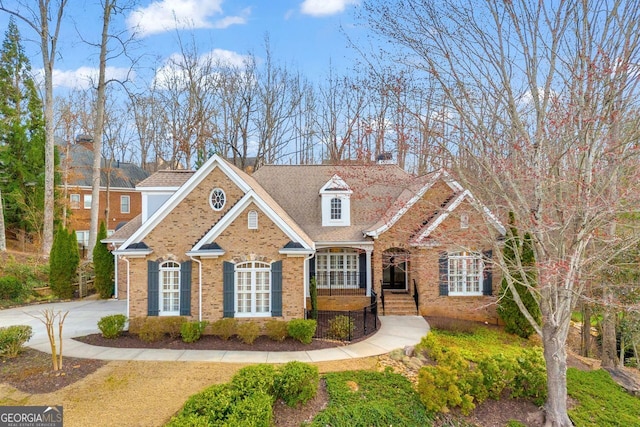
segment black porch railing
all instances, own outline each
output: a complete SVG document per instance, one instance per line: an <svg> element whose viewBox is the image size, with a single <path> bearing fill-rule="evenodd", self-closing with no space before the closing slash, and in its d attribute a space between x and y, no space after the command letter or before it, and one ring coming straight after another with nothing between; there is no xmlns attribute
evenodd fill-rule
<svg viewBox="0 0 640 427"><path fill-rule="evenodd" d="M345 295L355 295L362 296L366 295L366 272L315 272L318 295L324 296Z"/></svg>
<svg viewBox="0 0 640 427"><path fill-rule="evenodd" d="M377 316L377 302L373 302L370 306L357 310L347 311L333 311L319 310L317 313L317 329L314 338L327 339L332 339L344 341L352 341L364 337L373 333L379 328L379 322ZM311 310L305 310L305 318L311 319Z"/></svg>

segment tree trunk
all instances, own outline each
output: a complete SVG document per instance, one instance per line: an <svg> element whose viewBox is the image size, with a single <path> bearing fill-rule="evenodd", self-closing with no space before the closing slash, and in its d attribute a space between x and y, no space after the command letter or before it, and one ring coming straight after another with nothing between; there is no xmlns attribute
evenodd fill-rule
<svg viewBox="0 0 640 427"><path fill-rule="evenodd" d="M582 313L583 314L581 344L581 355L585 357L589 357L589 353L591 344L591 307L587 304L583 304L583 308Z"/></svg>
<svg viewBox="0 0 640 427"><path fill-rule="evenodd" d="M6 243L5 226L3 208L3 203L1 191L0 189L0 251L6 251Z"/></svg>
<svg viewBox="0 0 640 427"><path fill-rule="evenodd" d="M544 357L546 362L547 380L547 400L545 404L545 409L546 419L545 426L550 427L558 427L573 426L573 425L567 414L567 390L566 385L567 381L566 374L567 367L566 358L566 351L565 347L566 335L560 332L561 329L545 322L543 330Z"/></svg>
<svg viewBox="0 0 640 427"><path fill-rule="evenodd" d="M103 25L99 59L99 73L97 89L96 107L96 111L93 140L93 153L92 196L90 226L87 253L87 258L92 260L93 254L93 249L96 243L96 239L100 214L99 210L101 175L102 151L102 137L104 126L105 105L106 93L106 63L108 32L111 13L114 4L114 0L109 0L104 3Z"/></svg>
<svg viewBox="0 0 640 427"><path fill-rule="evenodd" d="M616 327L615 312L609 308L605 307L602 324L602 347L601 364L603 368L612 368L616 367L618 362L617 353Z"/></svg>

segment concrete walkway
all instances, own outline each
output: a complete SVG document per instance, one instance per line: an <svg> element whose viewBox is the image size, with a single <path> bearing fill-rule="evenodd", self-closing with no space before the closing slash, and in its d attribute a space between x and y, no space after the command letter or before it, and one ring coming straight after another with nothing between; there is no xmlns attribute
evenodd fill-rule
<svg viewBox="0 0 640 427"><path fill-rule="evenodd" d="M352 359L379 355L387 353L395 349L417 344L429 330L427 322L420 316L380 316L381 328L367 339L354 344L333 348L306 351L284 352L205 350L133 349L92 346L76 341L71 338L100 332L96 322L102 317L114 314L124 314L126 310L126 301L109 300L88 300L39 305L0 310L0 327L23 324L32 326L34 335L27 345L35 349L50 353L50 347L44 324L35 317L42 318L42 311L46 309L64 312L69 311L63 326L63 356L107 360L172 361L198 361L248 363L285 363L290 361L315 362ZM57 335L57 321L55 327Z"/></svg>

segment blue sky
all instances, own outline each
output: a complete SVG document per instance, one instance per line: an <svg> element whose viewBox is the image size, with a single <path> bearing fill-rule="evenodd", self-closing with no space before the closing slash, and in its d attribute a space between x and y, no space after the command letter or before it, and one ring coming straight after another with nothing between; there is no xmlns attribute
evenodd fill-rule
<svg viewBox="0 0 640 427"><path fill-rule="evenodd" d="M134 79L139 84L151 81L153 70L160 68L171 55L178 52L178 37L185 42L195 41L199 53L234 62L251 51L259 59L264 56L264 36L269 34L273 57L277 62L300 72L311 80L320 79L328 74L330 65L338 72L346 72L352 65L357 54L349 48L341 27L348 32L358 32L353 24L354 9L358 7L358 0L140 0L137 5L115 16L111 28L127 36L134 34L137 41L132 54L139 62ZM101 10L99 0L69 0L61 32L58 56L55 63L54 84L58 90L75 88L86 89L90 84L86 75L97 75L98 48L88 46L82 39L95 42L99 40L101 28ZM35 70L40 69L42 65L35 32L18 20L23 42ZM120 77L129 70L129 61L123 57L109 61L108 75ZM0 12L0 28L3 37L10 16Z"/></svg>

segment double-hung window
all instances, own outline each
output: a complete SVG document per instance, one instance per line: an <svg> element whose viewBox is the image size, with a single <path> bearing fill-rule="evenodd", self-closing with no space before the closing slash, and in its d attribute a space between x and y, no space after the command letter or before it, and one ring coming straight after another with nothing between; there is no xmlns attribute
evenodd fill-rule
<svg viewBox="0 0 640 427"><path fill-rule="evenodd" d="M271 266L267 263L256 261L251 261L237 264L235 269L236 297L236 314L238 317L245 316L265 316L270 314L271 310Z"/></svg>
<svg viewBox="0 0 640 427"><path fill-rule="evenodd" d="M84 209L91 209L92 199L92 195L90 194L85 194L84 197L84 206L83 204Z"/></svg>
<svg viewBox="0 0 640 427"><path fill-rule="evenodd" d="M159 270L159 289L160 293L159 310L160 315L180 315L180 264L172 261L168 261L161 264Z"/></svg>
<svg viewBox="0 0 640 427"><path fill-rule="evenodd" d="M358 256L357 252L341 251L335 252L320 252L317 254L316 275L317 284L319 288L356 288L359 286L358 265Z"/></svg>
<svg viewBox="0 0 640 427"><path fill-rule="evenodd" d="M73 209L79 209L80 207L80 194L70 194L70 208Z"/></svg>
<svg viewBox="0 0 640 427"><path fill-rule="evenodd" d="M122 214L129 214L130 212L130 196L128 195L121 195L120 198L120 210Z"/></svg>
<svg viewBox="0 0 640 427"><path fill-rule="evenodd" d="M450 253L448 257L448 277L449 295L482 295L483 270L484 266L481 253L477 252L459 252L455 253Z"/></svg>
<svg viewBox="0 0 640 427"><path fill-rule="evenodd" d="M331 220L341 220L342 218L342 203L341 199L336 197L331 199L330 212Z"/></svg>

